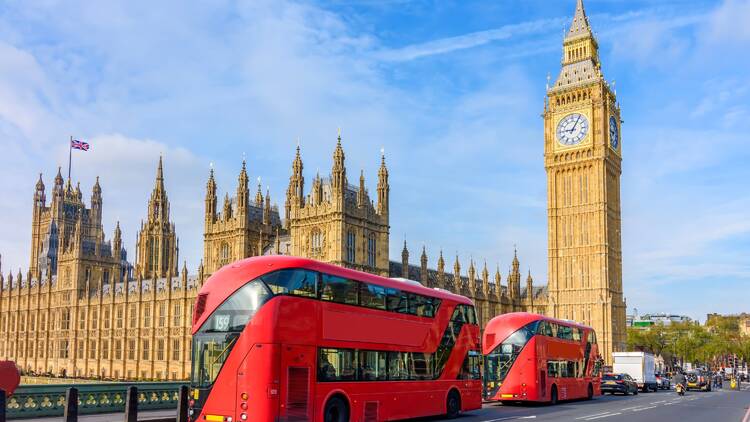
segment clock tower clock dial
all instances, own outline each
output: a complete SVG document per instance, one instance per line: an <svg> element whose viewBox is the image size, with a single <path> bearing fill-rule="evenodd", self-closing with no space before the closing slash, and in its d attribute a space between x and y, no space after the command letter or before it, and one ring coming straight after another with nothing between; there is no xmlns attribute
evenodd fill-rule
<svg viewBox="0 0 750 422"><path fill-rule="evenodd" d="M617 123L617 119L614 116L610 116L609 123L609 134L610 144L612 148L616 150L619 145L619 128Z"/></svg>
<svg viewBox="0 0 750 422"><path fill-rule="evenodd" d="M625 305L622 286L621 217L620 192L621 156L620 111L615 92L606 81L602 72L597 43L586 15L582 0L577 0L573 21L564 39L562 68L554 83L548 87L543 117L545 130L544 151L548 193L548 302L546 313L553 317L574 320L594 327L599 339L599 350L607 363L611 364L613 351L626 350Z"/></svg>

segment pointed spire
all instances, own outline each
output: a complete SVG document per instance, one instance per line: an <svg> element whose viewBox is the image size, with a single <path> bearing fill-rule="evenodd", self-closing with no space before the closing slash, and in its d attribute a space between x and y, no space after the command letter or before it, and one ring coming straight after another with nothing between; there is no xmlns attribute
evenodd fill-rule
<svg viewBox="0 0 750 422"><path fill-rule="evenodd" d="M384 149L381 149L381 165L378 172L378 181L377 190L378 194L377 211L379 215L386 215L389 210L389 193L390 189L389 185L388 172L385 161Z"/></svg>
<svg viewBox="0 0 750 422"><path fill-rule="evenodd" d="M341 132L339 128L337 143L333 156L332 178L331 185L334 195L339 195L339 198L343 199L343 194L346 188L347 183L346 179L345 156L341 142Z"/></svg>
<svg viewBox="0 0 750 422"><path fill-rule="evenodd" d="M438 264L437 264L439 273L440 272L444 272L445 263L443 255L442 248L439 253Z"/></svg>
<svg viewBox="0 0 750 422"><path fill-rule="evenodd" d="M566 39L577 37L583 35L591 35L591 28L585 10L583 3L583 0L577 0L576 8L574 16L569 30L566 36Z"/></svg>
<svg viewBox="0 0 750 422"><path fill-rule="evenodd" d="M62 188L64 182L61 173L61 168L59 165L57 174L55 178L55 186Z"/></svg>
<svg viewBox="0 0 750 422"><path fill-rule="evenodd" d="M263 204L263 197L261 183L261 178L260 175L257 179L258 184L257 185L257 189L255 201L256 202L256 206L261 207Z"/></svg>
<svg viewBox="0 0 750 422"><path fill-rule="evenodd" d="M39 176L39 178L36 184L36 190L39 191L43 191L45 188L42 177L42 173L40 171Z"/></svg>
<svg viewBox="0 0 750 422"><path fill-rule="evenodd" d="M409 253L406 240L404 240L404 245L402 251L402 277L405 278L409 278Z"/></svg>
<svg viewBox="0 0 750 422"><path fill-rule="evenodd" d="M158 164L156 179L158 183L159 181L163 182L164 178L163 177L163 163L162 156L160 153Z"/></svg>
<svg viewBox="0 0 750 422"><path fill-rule="evenodd" d="M360 177L359 189L357 197L357 203L358 207L363 207L367 204L366 195L364 171L362 168L361 172Z"/></svg>
<svg viewBox="0 0 750 422"><path fill-rule="evenodd" d="M92 190L94 195L101 195L102 190L99 182L99 177L97 174L96 179L96 180Z"/></svg>

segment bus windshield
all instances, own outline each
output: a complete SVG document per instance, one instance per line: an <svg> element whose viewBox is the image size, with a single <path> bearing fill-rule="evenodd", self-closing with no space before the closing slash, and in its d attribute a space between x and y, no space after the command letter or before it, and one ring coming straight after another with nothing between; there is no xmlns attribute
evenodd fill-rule
<svg viewBox="0 0 750 422"><path fill-rule="evenodd" d="M265 285L260 280L255 280L246 284L231 296L206 320L197 333L193 336L192 357L192 386L198 388L205 388L212 385L235 343L248 321L267 300L272 296Z"/></svg>
<svg viewBox="0 0 750 422"><path fill-rule="evenodd" d="M513 333L490 353L486 357L486 368L485 373L486 381L501 383L504 381L511 367L523 348L530 339L535 335L539 321L534 321L518 330Z"/></svg>

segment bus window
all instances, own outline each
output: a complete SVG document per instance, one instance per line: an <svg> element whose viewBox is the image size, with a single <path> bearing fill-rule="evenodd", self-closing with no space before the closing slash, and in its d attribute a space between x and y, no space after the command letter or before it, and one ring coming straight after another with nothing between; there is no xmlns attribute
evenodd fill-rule
<svg viewBox="0 0 750 422"><path fill-rule="evenodd" d="M339 277L324 274L322 275L321 292L321 299L323 300L346 304L354 305L358 305L358 295L359 283L355 281Z"/></svg>
<svg viewBox="0 0 750 422"><path fill-rule="evenodd" d="M548 361L547 364L547 373L549 377L551 377L555 378L559 376L558 366L558 362L556 361Z"/></svg>
<svg viewBox="0 0 750 422"><path fill-rule="evenodd" d="M572 328L568 326L562 325L558 325L557 339L558 338L566 340L571 340L573 339Z"/></svg>
<svg viewBox="0 0 750 422"><path fill-rule="evenodd" d="M321 348L319 353L318 372L318 381L354 381L356 378L356 355L353 350L345 349L327 349Z"/></svg>
<svg viewBox="0 0 750 422"><path fill-rule="evenodd" d="M414 315L421 316L425 316L425 309L427 305L427 298L423 296L411 293L409 293L408 296L409 313Z"/></svg>
<svg viewBox="0 0 750 422"><path fill-rule="evenodd" d="M477 380L481 379L481 352L474 350L468 350L462 366L457 379L468 380Z"/></svg>
<svg viewBox="0 0 750 422"><path fill-rule="evenodd" d="M225 361L228 357L238 338L249 320L271 295L260 280L255 280L245 285L234 293L212 313L193 337L192 352L192 385L202 389L212 385Z"/></svg>
<svg viewBox="0 0 750 422"><path fill-rule="evenodd" d="M477 324L477 319L476 314L475 307L471 305L464 305L466 309L466 315L467 317L466 322L470 324Z"/></svg>
<svg viewBox="0 0 750 422"><path fill-rule="evenodd" d="M298 296L312 297L316 297L317 274L313 272L304 270L298 270L281 270L266 275L261 278L267 285L274 294L290 294Z"/></svg>
<svg viewBox="0 0 750 422"><path fill-rule="evenodd" d="M387 289L387 310L402 313L408 313L408 304L407 293L400 290L394 289Z"/></svg>
<svg viewBox="0 0 750 422"><path fill-rule="evenodd" d="M578 328L573 328L572 334L572 338L574 341L578 341L580 342L582 337L582 333L580 329Z"/></svg>
<svg viewBox="0 0 750 422"><path fill-rule="evenodd" d="M552 324L547 321L540 321L538 326L537 333L541 335L553 337L553 332L552 328L553 324Z"/></svg>
<svg viewBox="0 0 750 422"><path fill-rule="evenodd" d="M426 380L433 379L434 359L434 355L429 353L412 353L413 367L413 371L411 371L411 379L420 380Z"/></svg>
<svg viewBox="0 0 750 422"><path fill-rule="evenodd" d="M486 381L502 383L521 351L531 338L535 335L539 321L534 321L519 329L512 334L485 357L485 362L486 366L485 371Z"/></svg>
<svg viewBox="0 0 750 422"><path fill-rule="evenodd" d="M428 306L426 308L425 312L425 316L430 317L434 317L437 313L437 311L441 303L441 299L433 298L427 297L428 302Z"/></svg>
<svg viewBox="0 0 750 422"><path fill-rule="evenodd" d="M410 354L405 352L388 352L388 380L409 380L409 360Z"/></svg>
<svg viewBox="0 0 750 422"><path fill-rule="evenodd" d="M386 310L386 289L380 286L368 284L361 284L360 299L360 304L363 306L376 309Z"/></svg>
<svg viewBox="0 0 750 422"><path fill-rule="evenodd" d="M358 379L364 381L380 381L388 379L386 370L387 366L386 362L387 356L387 352L377 351L359 351L359 358Z"/></svg>

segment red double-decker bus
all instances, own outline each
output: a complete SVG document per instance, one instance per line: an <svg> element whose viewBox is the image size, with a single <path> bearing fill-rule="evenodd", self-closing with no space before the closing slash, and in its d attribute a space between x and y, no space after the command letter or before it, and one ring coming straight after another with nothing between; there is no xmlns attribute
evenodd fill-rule
<svg viewBox="0 0 750 422"><path fill-rule="evenodd" d="M486 400L542 402L556 404L558 400L564 400L586 398L590 399L600 394L600 372L602 360L599 356L595 332L592 328L569 321L555 319L532 313L516 312L501 315L492 319L486 326L483 337L483 353L485 357L484 380L485 396Z"/></svg>
<svg viewBox="0 0 750 422"><path fill-rule="evenodd" d="M482 398L480 334L473 305L469 299L449 292L425 287L417 282L381 277L301 258L274 256L249 258L224 267L211 276L202 287L196 300L193 319L192 372L189 415L192 421L380 421L443 414L454 416L462 411L480 408Z"/></svg>

